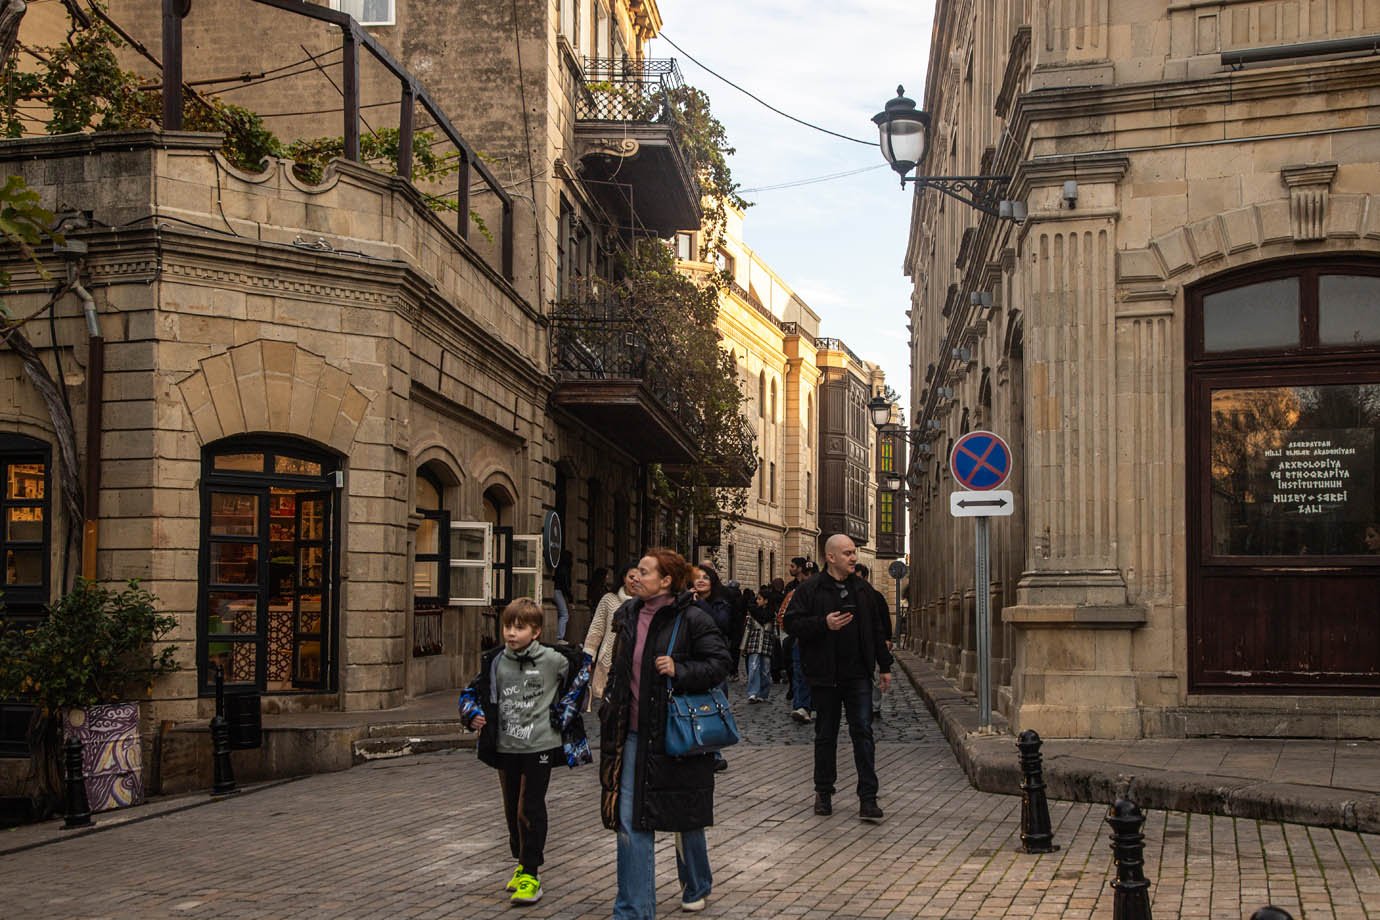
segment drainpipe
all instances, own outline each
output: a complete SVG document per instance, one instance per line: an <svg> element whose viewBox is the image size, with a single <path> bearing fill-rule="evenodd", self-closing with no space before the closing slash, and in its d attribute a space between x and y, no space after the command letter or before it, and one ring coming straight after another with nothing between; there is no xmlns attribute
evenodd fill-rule
<svg viewBox="0 0 1380 920"><path fill-rule="evenodd" d="M101 423L103 403L103 368L104 346L93 297L81 283L75 263L67 262L67 274L69 289L78 296L82 304L88 332L86 443L86 476L84 486L85 505L82 559L82 577L95 580L99 524L99 501L101 458Z"/></svg>

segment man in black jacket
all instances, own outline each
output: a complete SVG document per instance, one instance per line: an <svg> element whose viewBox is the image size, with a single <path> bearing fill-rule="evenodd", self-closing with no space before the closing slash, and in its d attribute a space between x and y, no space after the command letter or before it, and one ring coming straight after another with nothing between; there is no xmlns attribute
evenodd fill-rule
<svg viewBox="0 0 1380 920"><path fill-rule="evenodd" d="M797 639L805 678L809 683L816 710L814 760L815 814L832 815L832 796L837 775L837 743L841 712L847 719L857 773L860 819L876 823L884 816L877 802L879 786L875 768L875 753L871 722L872 694L871 675L875 666L879 671L882 690L890 689L892 659L872 588L854 573L858 550L851 539L841 533L829 537L825 549L826 570L804 582L795 590L784 618L785 630Z"/></svg>

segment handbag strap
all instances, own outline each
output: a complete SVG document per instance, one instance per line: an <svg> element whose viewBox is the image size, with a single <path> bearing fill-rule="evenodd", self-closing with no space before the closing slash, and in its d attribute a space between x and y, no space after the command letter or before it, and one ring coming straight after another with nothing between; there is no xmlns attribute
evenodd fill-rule
<svg viewBox="0 0 1380 920"><path fill-rule="evenodd" d="M683 617L683 611L677 613L672 629L666 650L668 657L674 649L679 627ZM672 677L668 676L666 681L668 692L674 693Z"/></svg>

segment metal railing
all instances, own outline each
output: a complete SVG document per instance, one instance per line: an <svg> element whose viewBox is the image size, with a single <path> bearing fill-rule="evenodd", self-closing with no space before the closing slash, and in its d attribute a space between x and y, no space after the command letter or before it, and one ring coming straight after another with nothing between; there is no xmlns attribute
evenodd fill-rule
<svg viewBox="0 0 1380 920"><path fill-rule="evenodd" d="M414 108L419 103L456 149L458 157L457 182L457 233L468 242L470 235L470 187L473 171L502 204L501 272L510 281L514 279L514 238L513 199L458 131L419 81L347 13L295 0L251 0L259 4L334 25L342 31L343 73L342 99L344 152L347 159L360 163L361 88L360 51L361 46L401 82L399 128L398 176L411 180L415 139ZM182 21L191 11L191 0L162 0L163 100L163 127L168 130L183 129L183 66Z"/></svg>
<svg viewBox="0 0 1380 920"><path fill-rule="evenodd" d="M676 127L674 114L669 105L669 92L683 87L684 83L675 59L647 59L639 61L625 59L585 58L584 63L585 84L577 102L577 119L584 121L644 122L666 124Z"/></svg>
<svg viewBox="0 0 1380 920"><path fill-rule="evenodd" d="M860 357L855 353L841 340L836 338L820 337L815 340L815 344L819 349L824 350L838 351L844 353L855 363L861 368L864 363Z"/></svg>
<svg viewBox="0 0 1380 920"><path fill-rule="evenodd" d="M551 373L559 380L638 380L664 409L692 434L698 433L699 419L694 407L670 381L671 374L658 371L659 355L642 326L629 317L617 296L608 287L593 286L573 299L553 303L549 320Z"/></svg>

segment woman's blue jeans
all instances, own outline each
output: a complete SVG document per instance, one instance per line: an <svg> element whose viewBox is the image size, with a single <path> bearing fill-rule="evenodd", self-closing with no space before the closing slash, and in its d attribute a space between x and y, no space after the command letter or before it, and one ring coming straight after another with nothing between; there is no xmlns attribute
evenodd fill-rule
<svg viewBox="0 0 1380 920"><path fill-rule="evenodd" d="M638 734L629 732L624 748L619 797L619 826L617 834L617 895L613 908L613 920L654 920L656 914L655 847L654 832L632 829L633 803L636 792L636 765ZM683 892L682 902L691 902L707 896L712 889L712 875L708 861L706 837L703 828L676 834L677 869Z"/></svg>
<svg viewBox="0 0 1380 920"><path fill-rule="evenodd" d="M770 666L770 655L758 653L753 653L748 656L747 673L748 671L747 694L763 700L768 700L771 685Z"/></svg>

